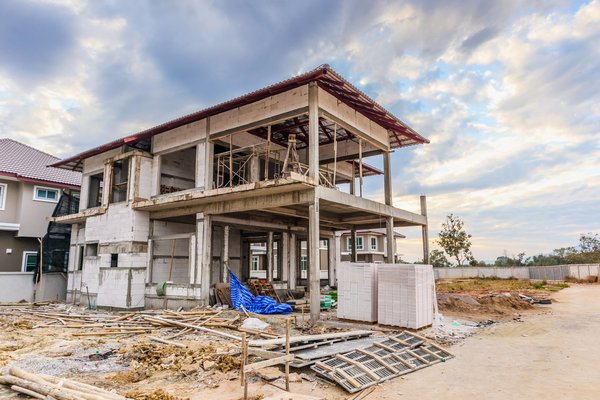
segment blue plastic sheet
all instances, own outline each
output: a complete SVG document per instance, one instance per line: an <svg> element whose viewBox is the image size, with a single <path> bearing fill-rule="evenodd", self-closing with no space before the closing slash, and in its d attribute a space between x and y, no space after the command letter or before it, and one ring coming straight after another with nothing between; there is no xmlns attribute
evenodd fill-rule
<svg viewBox="0 0 600 400"><path fill-rule="evenodd" d="M239 281L235 274L230 271L230 290L231 298L234 309L239 310L243 308L249 312L260 314L288 314L292 312L292 307L287 304L282 304L269 297L263 296L255 296Z"/></svg>

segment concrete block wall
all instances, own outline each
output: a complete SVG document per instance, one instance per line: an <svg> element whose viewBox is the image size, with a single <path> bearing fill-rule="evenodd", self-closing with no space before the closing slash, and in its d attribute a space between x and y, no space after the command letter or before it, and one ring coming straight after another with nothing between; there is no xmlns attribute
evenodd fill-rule
<svg viewBox="0 0 600 400"><path fill-rule="evenodd" d="M431 265L415 264L380 264L378 271L378 295L377 299L378 311L378 322L381 324L414 329L419 329L431 325L433 321L433 314L435 298L433 269Z"/></svg>
<svg viewBox="0 0 600 400"><path fill-rule="evenodd" d="M110 243L130 241L140 241L145 242L148 240L149 226L149 214L146 212L141 212L132 210L127 203L119 203L109 205L106 213L88 218L86 222L85 235L86 241L97 241L101 243Z"/></svg>
<svg viewBox="0 0 600 400"><path fill-rule="evenodd" d="M338 274L338 299L337 316L339 318L370 322L374 322L378 320L377 309L378 277L378 270L379 264L372 264L343 262L338 264L339 268L343 273Z"/></svg>
<svg viewBox="0 0 600 400"><path fill-rule="evenodd" d="M2 290L0 290L0 302L16 302L24 300L32 303L35 286L33 278L33 272L0 272L0 279ZM63 301L66 299L67 283L67 276L62 273L45 273L43 276L43 283L38 284L36 295L36 301Z"/></svg>
<svg viewBox="0 0 600 400"><path fill-rule="evenodd" d="M125 309L138 309L144 307L145 279L145 268L129 268L125 267L113 268L100 268L99 277L99 287L97 301L97 306L101 307Z"/></svg>
<svg viewBox="0 0 600 400"><path fill-rule="evenodd" d="M585 279L590 276L599 276L600 264L574 264L570 265L542 266L516 267L467 267L445 268L434 268L435 279L483 278L487 278L494 277L502 279L507 279L511 278L524 279L558 281L563 281L566 276L578 279Z"/></svg>

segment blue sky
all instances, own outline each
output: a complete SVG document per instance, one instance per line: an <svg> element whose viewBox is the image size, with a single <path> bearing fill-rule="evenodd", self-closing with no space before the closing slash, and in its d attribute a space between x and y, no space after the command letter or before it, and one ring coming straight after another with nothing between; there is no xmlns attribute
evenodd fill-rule
<svg viewBox="0 0 600 400"><path fill-rule="evenodd" d="M14 138L60 156L66 156L261 87L327 63L431 141L429 145L399 150L393 154L395 206L417 211L419 193L428 194L432 238L436 236L444 216L453 212L465 220L468 231L473 234L473 252L478 259L493 260L498 255L524 252L531 255L576 243L580 233L600 230L600 24L600 1L353 1L138 1L0 0L0 136ZM419 258L419 230L408 228L402 250L409 261ZM381 198L381 181L376 178L367 183L370 197Z"/></svg>

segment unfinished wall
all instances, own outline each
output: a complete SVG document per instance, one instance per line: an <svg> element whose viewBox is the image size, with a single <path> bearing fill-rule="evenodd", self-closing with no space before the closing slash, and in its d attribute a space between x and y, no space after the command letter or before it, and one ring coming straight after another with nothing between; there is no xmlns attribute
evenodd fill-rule
<svg viewBox="0 0 600 400"><path fill-rule="evenodd" d="M32 303L35 286L33 278L33 272L0 272L0 282L2 282L2 290L0 290L0 302L16 302L24 300ZM36 301L62 301L66 299L67 278L65 274L59 273L47 273L43 275L43 283L38 286L36 297Z"/></svg>
<svg viewBox="0 0 600 400"><path fill-rule="evenodd" d="M110 205L105 213L100 215L89 217L86 222L86 241L97 241L101 243L110 243L128 241L143 242L147 242L149 230L149 215L147 212L135 211L130 208L127 203L119 203Z"/></svg>
<svg viewBox="0 0 600 400"><path fill-rule="evenodd" d="M145 276L146 268L108 268L100 268L99 279L99 290L97 300L97 306L107 308L132 309L144 308Z"/></svg>
<svg viewBox="0 0 600 400"><path fill-rule="evenodd" d="M158 154L192 144L204 139L206 135L206 119L201 120L154 136L152 137L152 151L154 154Z"/></svg>

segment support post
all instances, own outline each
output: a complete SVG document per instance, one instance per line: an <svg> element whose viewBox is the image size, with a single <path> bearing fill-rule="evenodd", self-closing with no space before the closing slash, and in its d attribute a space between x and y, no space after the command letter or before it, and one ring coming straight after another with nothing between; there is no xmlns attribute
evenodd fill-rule
<svg viewBox="0 0 600 400"><path fill-rule="evenodd" d="M224 239L223 258L222 283L228 283L229 269L229 244L230 226L225 224L224 229Z"/></svg>
<svg viewBox="0 0 600 400"><path fill-rule="evenodd" d="M281 239L281 250L278 246L278 260L281 266L280 271L281 269L281 277L280 277L282 281L287 282L289 278L289 234L286 232L282 232Z"/></svg>
<svg viewBox="0 0 600 400"><path fill-rule="evenodd" d="M307 247L308 247L309 258L309 276L310 298L310 309L311 321L314 323L318 321L320 317L320 260L319 237L319 226L320 222L319 213L319 199L315 196L313 203L309 205L309 231Z"/></svg>
<svg viewBox="0 0 600 400"><path fill-rule="evenodd" d="M421 195L420 197L421 215L425 216L427 222L422 227L423 254L423 261L425 264L429 264L429 248L428 231L427 210L426 195Z"/></svg>
<svg viewBox="0 0 600 400"><path fill-rule="evenodd" d="M196 282L201 284L201 298L205 305L209 305L211 268L212 254L212 248L211 244L212 240L212 225L211 216L203 213L197 213L197 261L196 265L199 270L196 274Z"/></svg>
<svg viewBox="0 0 600 400"><path fill-rule="evenodd" d="M272 283L273 279L273 232L269 230L267 237L267 248L266 252L267 258L267 281Z"/></svg>
<svg viewBox="0 0 600 400"><path fill-rule="evenodd" d="M360 197L363 197L363 166L362 147L362 140L363 139L359 138L359 187Z"/></svg>
<svg viewBox="0 0 600 400"><path fill-rule="evenodd" d="M214 144L210 140L210 118L207 118L206 136L205 145L205 190L211 190L213 186L213 175L214 153Z"/></svg>
<svg viewBox="0 0 600 400"><path fill-rule="evenodd" d="M309 119L309 137L308 141L309 153L309 176L314 179L314 184L319 185L319 126L318 103L318 87L316 82L311 82L309 85L309 92L308 97L309 109L308 113Z"/></svg>
<svg viewBox="0 0 600 400"><path fill-rule="evenodd" d="M289 254L289 263L288 284L288 288L292 290L296 289L297 274L296 276L297 266L297 239L295 233L290 233Z"/></svg>
<svg viewBox="0 0 600 400"><path fill-rule="evenodd" d="M337 259L337 241L335 235L328 238L328 278L330 287L336 286L336 281Z"/></svg>
<svg viewBox="0 0 600 400"><path fill-rule="evenodd" d="M352 262L357 262L357 233L355 228L351 228L351 244L352 242L351 251L352 251L351 258Z"/></svg>
<svg viewBox="0 0 600 400"><path fill-rule="evenodd" d="M393 207L393 201L392 178L390 152L383 152L384 176L384 190L385 204ZM395 263L396 244L394 228L394 221L393 217L387 217L386 222L387 262L391 264Z"/></svg>
<svg viewBox="0 0 600 400"><path fill-rule="evenodd" d="M350 184L349 191L351 195L355 195L355 162L356 161L352 160L352 168Z"/></svg>

